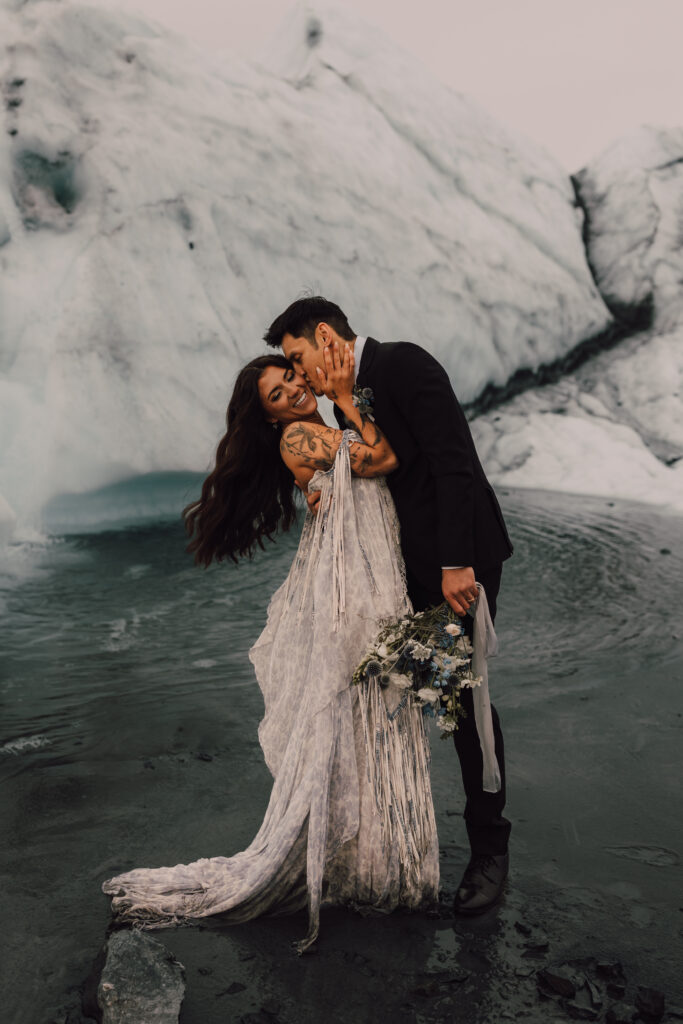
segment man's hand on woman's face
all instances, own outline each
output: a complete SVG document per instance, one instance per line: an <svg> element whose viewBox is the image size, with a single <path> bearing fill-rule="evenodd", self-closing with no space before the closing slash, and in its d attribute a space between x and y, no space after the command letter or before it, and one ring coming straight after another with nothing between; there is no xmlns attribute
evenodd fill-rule
<svg viewBox="0 0 683 1024"><path fill-rule="evenodd" d="M471 605L476 601L478 594L473 567L464 567L457 569L442 569L442 592L445 599L459 616L466 615Z"/></svg>
<svg viewBox="0 0 683 1024"><path fill-rule="evenodd" d="M339 343L335 341L330 345L326 345L323 351L324 369L316 367L318 385L330 400L337 403L352 395L355 377L353 352L349 344L345 343L343 352L340 351Z"/></svg>

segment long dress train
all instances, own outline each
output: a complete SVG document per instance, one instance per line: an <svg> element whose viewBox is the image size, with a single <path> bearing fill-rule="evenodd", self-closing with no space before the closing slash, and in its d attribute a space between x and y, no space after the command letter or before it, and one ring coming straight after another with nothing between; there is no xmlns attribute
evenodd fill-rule
<svg viewBox="0 0 683 1024"><path fill-rule="evenodd" d="M103 882L103 891L111 896L114 916L143 928L159 928L219 913L235 923L266 913L286 913L309 905L309 930L299 949L304 950L318 936L320 904L364 904L388 910L400 905L415 908L435 902L439 888L438 846L429 775L429 747L420 710L401 698L401 690L351 686L352 673L378 631L378 622L409 614L396 514L385 480L351 477L348 444L356 435L345 431L332 469L315 475L309 487L322 490L318 516L307 515L291 571L270 602L266 627L249 653L266 705L258 736L274 782L264 821L249 848L231 857L217 856L171 867L132 870Z"/></svg>

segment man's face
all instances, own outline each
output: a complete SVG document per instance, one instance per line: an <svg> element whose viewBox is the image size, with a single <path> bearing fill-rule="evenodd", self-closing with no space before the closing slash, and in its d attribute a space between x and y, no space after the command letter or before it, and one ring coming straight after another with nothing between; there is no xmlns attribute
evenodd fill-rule
<svg viewBox="0 0 683 1024"><path fill-rule="evenodd" d="M321 334L321 324L316 330L316 340L312 342L303 336L297 337L287 333L282 338L282 350L284 355L293 365L296 371L303 376L309 386L318 397L323 394L320 386L316 367L324 368L323 352L324 346L324 339L317 340Z"/></svg>

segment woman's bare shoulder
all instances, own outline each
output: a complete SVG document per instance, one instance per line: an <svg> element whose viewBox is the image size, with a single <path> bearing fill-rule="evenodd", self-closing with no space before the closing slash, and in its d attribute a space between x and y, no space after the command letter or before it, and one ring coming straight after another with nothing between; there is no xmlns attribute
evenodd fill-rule
<svg viewBox="0 0 683 1024"><path fill-rule="evenodd" d="M283 457L288 463L292 460L299 463L303 463L318 469L328 468L333 462L341 438L342 432L326 425L307 421L297 421L287 425L283 430L280 442L280 449Z"/></svg>

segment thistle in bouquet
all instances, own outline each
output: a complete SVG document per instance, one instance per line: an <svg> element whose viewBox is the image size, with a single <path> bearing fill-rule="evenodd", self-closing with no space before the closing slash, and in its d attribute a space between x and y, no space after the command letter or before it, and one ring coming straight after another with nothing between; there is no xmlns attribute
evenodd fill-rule
<svg viewBox="0 0 683 1024"><path fill-rule="evenodd" d="M479 685L482 678L474 675L471 669L472 646L464 631L461 620L447 602L440 605L381 625L380 631L353 675L353 684L368 683L373 680L385 687L393 685L406 690L414 702L421 706L424 715L435 718L444 739L458 728L460 718L465 717L461 697L462 689Z"/></svg>

